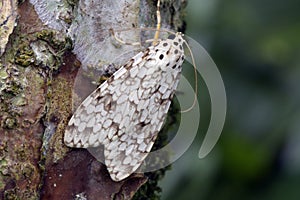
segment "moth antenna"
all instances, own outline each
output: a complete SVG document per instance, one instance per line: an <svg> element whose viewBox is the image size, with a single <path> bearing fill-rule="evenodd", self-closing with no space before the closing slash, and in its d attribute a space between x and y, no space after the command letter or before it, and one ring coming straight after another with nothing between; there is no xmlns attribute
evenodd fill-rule
<svg viewBox="0 0 300 200"><path fill-rule="evenodd" d="M191 55L192 64L194 68L195 82L195 94L192 106L191 106L187 109L179 112L184 113L191 111L194 107L197 101L198 90L198 86L197 71L195 60L191 49L186 41L184 39L184 42L186 45Z"/></svg>
<svg viewBox="0 0 300 200"><path fill-rule="evenodd" d="M157 23L156 30L154 38L153 45L154 45L156 44L159 37L160 30L161 26L161 22L160 7L160 0L158 0L157 3L157 12L156 10L157 16Z"/></svg>

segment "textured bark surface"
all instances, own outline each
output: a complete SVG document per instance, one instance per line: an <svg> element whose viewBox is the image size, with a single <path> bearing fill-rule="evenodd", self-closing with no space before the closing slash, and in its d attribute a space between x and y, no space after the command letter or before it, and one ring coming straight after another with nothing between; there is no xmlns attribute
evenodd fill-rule
<svg viewBox="0 0 300 200"><path fill-rule="evenodd" d="M69 149L63 143L63 133L69 118L72 114L74 83L79 82L87 82L83 77L75 79L80 72L90 66L94 68L104 63L115 57L111 52L116 53L125 51L127 47L114 48L105 31L110 27L117 28L147 26L154 26L156 19L156 1L120 1L119 5L111 1L99 0L98 4L87 1L55 1L60 5L45 7L47 1L35 0L22 2L1 0L0 5L0 34L1 61L0 66L0 199L131 199L135 193L148 179L149 187L135 196L136 199L141 199L155 193L157 180L162 177L164 171L151 174L147 177L141 174L134 174L125 180L117 183L111 180L105 167L94 158L84 149ZM169 1L164 0L161 10L165 27L173 27L175 31L184 26L181 20L181 10L185 1L173 0ZM79 102L88 92L82 95L75 93ZM112 15L118 19L112 26ZM93 86L88 89L93 90ZM130 38L136 37L126 36Z"/></svg>

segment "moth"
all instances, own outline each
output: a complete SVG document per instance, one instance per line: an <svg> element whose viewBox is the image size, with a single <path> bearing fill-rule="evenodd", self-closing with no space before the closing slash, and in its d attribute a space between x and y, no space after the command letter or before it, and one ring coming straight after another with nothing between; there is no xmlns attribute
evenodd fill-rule
<svg viewBox="0 0 300 200"><path fill-rule="evenodd" d="M179 81L183 62L185 58L183 46L185 42L181 33L172 34L168 39L162 40L157 39L158 31L157 32L153 44L145 50L132 57L128 62L121 67L108 79L103 83L85 99L77 109L71 118L65 131L64 138L64 142L68 147L84 148L104 146L104 153L105 163L112 179L115 181L120 181L126 178L139 168L150 151L158 134L162 127ZM158 8L158 21L157 30L160 29L160 17Z"/></svg>
<svg viewBox="0 0 300 200"><path fill-rule="evenodd" d="M100 144L104 145L104 151L105 163L112 179L115 181L120 181L132 174L142 163L150 151L161 128L165 119L180 78L182 64L185 58L184 55L183 44L184 40L181 33L176 33L174 38L159 41L154 45L149 47L144 51L139 53L133 57L123 66L86 98L77 109L71 118L66 129L64 137L64 143L70 147L84 148L101 146Z"/></svg>

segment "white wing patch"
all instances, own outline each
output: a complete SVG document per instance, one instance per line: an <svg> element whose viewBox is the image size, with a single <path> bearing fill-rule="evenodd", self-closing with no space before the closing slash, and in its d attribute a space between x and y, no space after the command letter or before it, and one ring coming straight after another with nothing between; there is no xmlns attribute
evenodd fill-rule
<svg viewBox="0 0 300 200"><path fill-rule="evenodd" d="M183 43L183 38L179 32L174 39L167 39L160 42L135 56L117 71L106 81L87 97L77 109L71 118L66 129L64 137L64 141L67 146L80 148L97 147L104 144L104 149L105 163L112 179L115 181L120 181L132 174L142 163L150 151L153 145L158 133L161 129L179 80L181 71L181 66L184 60Z"/></svg>

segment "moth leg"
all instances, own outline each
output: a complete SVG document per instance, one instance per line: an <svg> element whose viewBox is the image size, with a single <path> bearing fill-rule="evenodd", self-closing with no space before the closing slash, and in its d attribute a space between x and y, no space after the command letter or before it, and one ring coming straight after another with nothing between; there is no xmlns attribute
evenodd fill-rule
<svg viewBox="0 0 300 200"><path fill-rule="evenodd" d="M161 25L161 21L160 8L160 0L158 0L157 3L157 12L156 10L157 16L157 22L155 35L153 41L152 45L153 43L153 45L157 44L160 32Z"/></svg>
<svg viewBox="0 0 300 200"><path fill-rule="evenodd" d="M126 42L121 39L117 37L113 29L111 29L113 28L109 29L110 33L114 40L118 42L123 45L130 45L135 46L139 46L142 44L139 42Z"/></svg>
<svg viewBox="0 0 300 200"><path fill-rule="evenodd" d="M147 43L151 43L152 41L152 45L156 45L159 39L160 32L161 26L161 22L160 5L160 0L158 0L157 3L157 12L156 10L157 18L156 31L153 39L149 39L144 42ZM124 41L116 36L116 35L113 29L111 27L109 30L111 35L114 39L116 41L120 43L121 44L125 45L140 46L142 45L141 42L128 42Z"/></svg>
<svg viewBox="0 0 300 200"><path fill-rule="evenodd" d="M117 36L112 28L110 30L109 28L110 34L113 38L115 42L116 40L119 44L124 45L138 46L142 46L142 43L140 42L128 42L124 41ZM156 37L158 38L154 39L148 39L143 42L144 43L154 43L154 40L155 42L156 40L155 45L159 39L158 40L159 35L159 33ZM142 31L142 28L141 29Z"/></svg>

